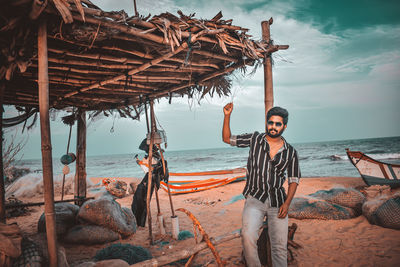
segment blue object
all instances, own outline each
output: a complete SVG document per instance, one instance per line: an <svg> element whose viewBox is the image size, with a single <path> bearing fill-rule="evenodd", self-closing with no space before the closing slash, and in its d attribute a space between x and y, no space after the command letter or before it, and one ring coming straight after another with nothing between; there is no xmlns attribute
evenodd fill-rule
<svg viewBox="0 0 400 267"><path fill-rule="evenodd" d="M62 164L67 165L74 162L76 159L76 157L74 153L67 153L69 154L64 154L61 158L60 160Z"/></svg>

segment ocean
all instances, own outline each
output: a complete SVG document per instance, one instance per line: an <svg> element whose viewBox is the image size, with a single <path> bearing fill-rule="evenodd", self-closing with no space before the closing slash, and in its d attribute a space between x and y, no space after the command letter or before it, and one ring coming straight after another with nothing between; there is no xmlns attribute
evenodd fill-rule
<svg viewBox="0 0 400 267"><path fill-rule="evenodd" d="M357 150L365 153L375 159L387 162L400 164L400 137L395 137L336 141L292 144L298 152L301 171L303 177L337 176L360 177L355 167L351 164L346 155L345 149ZM224 148L207 149L197 150L173 151L166 150L164 154L165 158L168 162L169 172L191 172L215 170L227 169L241 167L246 165L248 153L248 148L237 148L228 146ZM141 169L134 159L134 155L138 154L141 159L145 154L138 149L130 154L91 156L87 156L87 177L143 177L143 173ZM31 172L26 176L33 177L42 176L42 168L41 159L35 159L33 160L24 160L20 161L17 167L29 168ZM62 177L62 165L59 158L53 158L53 168L54 180L60 180ZM75 168L74 163L69 166L71 170L70 175L74 174Z"/></svg>

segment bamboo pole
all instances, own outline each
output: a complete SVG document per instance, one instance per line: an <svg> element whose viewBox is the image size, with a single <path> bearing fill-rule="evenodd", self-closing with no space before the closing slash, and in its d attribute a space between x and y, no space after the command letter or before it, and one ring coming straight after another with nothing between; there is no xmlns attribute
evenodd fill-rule
<svg viewBox="0 0 400 267"><path fill-rule="evenodd" d="M273 93L273 84L272 69L271 54L266 53L264 59L264 93L265 115L265 128L267 124L267 113L269 109L273 107L274 102ZM262 21L261 25L262 27L262 38L268 45L270 42L270 26L273 22L273 18L270 18L269 21Z"/></svg>
<svg viewBox="0 0 400 267"><path fill-rule="evenodd" d="M39 107L40 117L41 139L42 162L44 191L46 228L48 252L49 256L49 266L54 267L58 267L57 242L55 223L54 202L53 172L52 165L52 153L51 140L49 116L49 86L48 77L47 44L47 25L46 21L41 21L39 26L38 37L39 83L38 81L39 89Z"/></svg>
<svg viewBox="0 0 400 267"><path fill-rule="evenodd" d="M79 206L83 204L83 201L86 197L86 112L81 109L78 109L77 130L77 148L76 163L75 186L74 198L79 199L78 201L75 201L75 204Z"/></svg>
<svg viewBox="0 0 400 267"><path fill-rule="evenodd" d="M3 164L3 111L4 89L4 83L0 84L0 152L1 156L0 163L0 222L5 223L6 223L5 202L5 188Z"/></svg>
<svg viewBox="0 0 400 267"><path fill-rule="evenodd" d="M148 152L149 154L148 161L149 163L148 178L147 199L146 204L148 220L149 233L150 243L152 246L154 243L154 239L152 233L152 221L150 205L151 197L152 174L153 169L152 162L153 155L154 135L154 128L155 124L154 117L154 111L153 102L151 99L150 104L150 110L151 126L149 150Z"/></svg>
<svg viewBox="0 0 400 267"><path fill-rule="evenodd" d="M20 207L27 207L36 206L40 206L46 204L43 202L37 202L35 203L30 203L14 204L10 204L6 206L6 209L8 209ZM77 201L79 199L65 199L67 200L62 200L54 201L54 203L58 203L71 202ZM94 197L89 197L84 199L85 201L87 200L94 199Z"/></svg>
<svg viewBox="0 0 400 267"><path fill-rule="evenodd" d="M168 59L182 51L188 47L188 45L185 41L181 46L176 48L175 50L163 55L163 56L154 59L144 64L139 67L132 69L127 73L127 75L132 75L145 70L163 61ZM101 86L126 78L125 74L111 78L113 79L104 80L100 82L95 83L89 86L73 92L69 93L64 96L64 98L67 98L79 93L80 92L84 92L98 87ZM221 31L218 30L204 30L192 36L192 42L194 42L201 36L205 34L215 34Z"/></svg>

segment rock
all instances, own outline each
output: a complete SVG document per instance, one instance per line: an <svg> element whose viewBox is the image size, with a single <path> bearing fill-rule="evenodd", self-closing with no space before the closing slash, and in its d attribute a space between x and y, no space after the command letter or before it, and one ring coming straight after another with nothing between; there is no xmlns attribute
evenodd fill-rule
<svg viewBox="0 0 400 267"><path fill-rule="evenodd" d="M127 267L131 266L125 261L120 259L111 259L109 260L105 260L97 262L94 266L95 267Z"/></svg>
<svg viewBox="0 0 400 267"><path fill-rule="evenodd" d="M128 237L136 232L136 220L131 210L127 208L123 208L113 199L110 197L104 196L98 199L86 201L82 206L79 211L77 217L80 220L92 224L96 225L103 226L116 232L120 234L124 237Z"/></svg>
<svg viewBox="0 0 400 267"><path fill-rule="evenodd" d="M68 229L75 225L76 220L76 216L79 210L79 206L69 203L56 203L55 206L56 231L58 236L61 237L68 231ZM39 233L44 232L46 232L46 228L45 217L44 212L39 219L38 224L38 231Z"/></svg>
<svg viewBox="0 0 400 267"><path fill-rule="evenodd" d="M119 239L119 234L107 228L101 226L91 225L77 225L70 229L65 236L63 240L68 243L81 244L89 245L96 244L101 244L114 241Z"/></svg>

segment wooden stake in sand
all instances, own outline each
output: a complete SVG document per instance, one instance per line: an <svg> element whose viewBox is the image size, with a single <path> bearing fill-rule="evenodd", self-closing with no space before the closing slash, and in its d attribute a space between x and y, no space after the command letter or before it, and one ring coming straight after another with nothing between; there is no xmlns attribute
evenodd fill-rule
<svg viewBox="0 0 400 267"><path fill-rule="evenodd" d="M58 267L57 250L57 241L55 224L54 201L53 175L52 162L52 153L51 140L49 116L49 88L47 50L47 25L46 21L41 21L39 25L38 36L38 57L39 73L38 75L39 79L38 83L39 89L39 107L40 117L41 139L42 162L44 191L45 209L46 229L49 258L49 266L54 267Z"/></svg>
<svg viewBox="0 0 400 267"><path fill-rule="evenodd" d="M148 160L149 164L148 177L147 200L146 202L147 208L148 224L149 230L149 234L151 245L155 244L154 243L154 239L152 233L152 222L150 206L151 196L152 175L153 168L152 163L153 154L154 136L154 127L155 123L154 118L154 111L153 102L151 99L150 104L150 112L151 126L149 150L148 152L149 154Z"/></svg>

